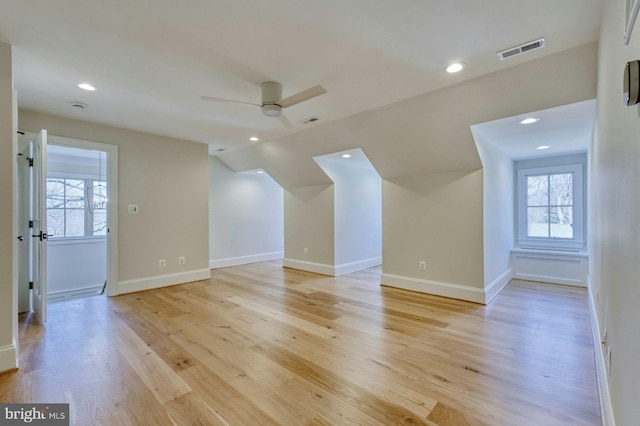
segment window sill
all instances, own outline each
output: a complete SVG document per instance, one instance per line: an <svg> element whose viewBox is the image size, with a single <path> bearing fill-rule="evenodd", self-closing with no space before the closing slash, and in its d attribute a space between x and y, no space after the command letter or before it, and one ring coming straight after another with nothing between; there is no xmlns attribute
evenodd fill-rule
<svg viewBox="0 0 640 426"><path fill-rule="evenodd" d="M551 249L545 249L523 248L512 248L511 253L536 254L540 254L562 256L571 256L583 258L589 258L588 253L585 251L563 250Z"/></svg>
<svg viewBox="0 0 640 426"><path fill-rule="evenodd" d="M93 244L105 242L105 244L107 240L106 236L98 236L94 237L75 237L61 238L55 239L57 238L52 238L48 240L48 245L53 246L61 245L84 244Z"/></svg>

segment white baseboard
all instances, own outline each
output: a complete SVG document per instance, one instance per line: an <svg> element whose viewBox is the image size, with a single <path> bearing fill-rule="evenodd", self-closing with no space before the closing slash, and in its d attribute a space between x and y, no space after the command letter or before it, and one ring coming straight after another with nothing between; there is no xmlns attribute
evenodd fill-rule
<svg viewBox="0 0 640 426"><path fill-rule="evenodd" d="M334 276L339 276L347 274L369 268L383 264L382 263L382 256L371 258L353 262L336 265L334 269Z"/></svg>
<svg viewBox="0 0 640 426"><path fill-rule="evenodd" d="M209 264L210 269L213 269L241 265L258 262L282 259L284 256L284 251L279 251L277 252L273 252L242 256L218 259L210 259Z"/></svg>
<svg viewBox="0 0 640 426"><path fill-rule="evenodd" d="M0 373L11 370L18 368L17 361L17 355L15 343L14 344L0 347Z"/></svg>
<svg viewBox="0 0 640 426"><path fill-rule="evenodd" d="M487 304L507 285L512 278L512 269L510 268L505 271L497 278L487 286L486 286L484 290L485 294L485 304Z"/></svg>
<svg viewBox="0 0 640 426"><path fill-rule="evenodd" d="M207 279L211 278L211 273L210 269L199 269L201 270L196 270L177 273L137 279L117 282L117 294L122 294L152 289Z"/></svg>
<svg viewBox="0 0 640 426"><path fill-rule="evenodd" d="M578 279L572 279L562 278L554 276L531 274L515 273L513 278L528 281L534 281L553 284L557 284L573 286L578 287L586 287L582 280Z"/></svg>
<svg viewBox="0 0 640 426"><path fill-rule="evenodd" d="M47 302L52 303L84 297L97 295L97 292L101 290L104 284L99 284L101 285L97 285L75 289L61 291L51 292L47 293Z"/></svg>
<svg viewBox="0 0 640 426"><path fill-rule="evenodd" d="M317 263L302 261L294 259L283 259L283 267L307 271L330 276L340 276L372 267L380 265L382 262L382 257L373 257L375 258L364 259L364 260L336 265L321 264Z"/></svg>
<svg viewBox="0 0 640 426"><path fill-rule="evenodd" d="M473 302L482 304L486 304L486 297L484 289L461 285L427 280L404 276L383 273L381 279L383 285L430 294L441 296Z"/></svg>
<svg viewBox="0 0 640 426"><path fill-rule="evenodd" d="M283 267L295 269L312 272L325 275L335 276L335 267L332 265L322 264L291 259L284 258L283 263Z"/></svg>
<svg viewBox="0 0 640 426"><path fill-rule="evenodd" d="M602 421L603 426L615 426L615 419L613 413L613 409L610 395L606 362L606 355L604 351L604 347L601 341L601 335L595 302L592 295L591 287L589 285L588 292L588 298L593 340L595 353L596 374L599 396Z"/></svg>

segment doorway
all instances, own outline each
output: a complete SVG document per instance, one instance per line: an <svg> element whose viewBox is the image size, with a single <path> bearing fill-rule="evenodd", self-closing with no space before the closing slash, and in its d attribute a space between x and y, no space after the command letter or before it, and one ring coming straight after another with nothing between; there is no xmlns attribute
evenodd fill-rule
<svg viewBox="0 0 640 426"><path fill-rule="evenodd" d="M111 296L116 294L117 272L117 216L116 203L112 201L117 199L117 146L50 135L43 131L39 135L24 133L19 138L19 212L21 224L32 223L33 216L41 218L42 238L24 238L19 249L19 312L34 310L42 321L46 321L46 303L106 293ZM36 139L41 139L44 133L44 143L39 142L41 163L29 152ZM21 226L21 234L30 237L34 232ZM33 277L41 270L36 292ZM34 249L41 246L42 256L34 256ZM37 197L38 185L42 191L42 195ZM29 164L30 171L25 169L24 164ZM33 178L41 175L41 179Z"/></svg>

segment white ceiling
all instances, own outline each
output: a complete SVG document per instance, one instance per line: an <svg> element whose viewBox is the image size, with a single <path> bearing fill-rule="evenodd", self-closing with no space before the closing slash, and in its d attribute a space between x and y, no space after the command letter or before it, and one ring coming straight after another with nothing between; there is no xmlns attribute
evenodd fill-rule
<svg viewBox="0 0 640 426"><path fill-rule="evenodd" d="M575 153L586 152L592 138L596 112L596 99L572 104L497 120L472 126L474 135L481 135L484 141L489 142L508 157L514 160L519 160ZM519 124L522 120L529 117L538 119L538 121L530 124ZM539 150L539 146L549 146L549 149Z"/></svg>
<svg viewBox="0 0 640 426"><path fill-rule="evenodd" d="M268 141L316 125L297 122L315 115L324 123L450 85L497 70L598 40L602 0L481 0L399 0L335 1L269 0L225 1L215 0L165 1L97 0L1 0L0 5L0 39L13 45L14 83L17 89L21 108L210 144L212 150L248 147L251 135ZM294 127L286 130L277 119L264 117L258 108L244 105L203 102L199 96L206 95L252 102L260 101L260 83L270 80L281 82L285 97L320 83L329 93L285 110ZM496 51L545 36L546 48L503 62L498 61ZM464 61L468 67L458 75L447 75L443 70L451 61ZM88 93L76 87L79 82L93 83L98 90ZM72 109L71 100L87 103L87 110Z"/></svg>

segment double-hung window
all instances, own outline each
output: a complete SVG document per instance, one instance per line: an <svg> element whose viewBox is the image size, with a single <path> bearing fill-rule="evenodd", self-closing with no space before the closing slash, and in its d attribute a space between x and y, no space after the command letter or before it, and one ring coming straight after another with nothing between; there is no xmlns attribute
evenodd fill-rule
<svg viewBox="0 0 640 426"><path fill-rule="evenodd" d="M54 238L77 238L99 236L106 236L106 230L107 216L106 212L107 198L106 182L93 179L66 178L50 177L47 181L46 191L47 213L47 233Z"/></svg>
<svg viewBox="0 0 640 426"><path fill-rule="evenodd" d="M557 166L519 169L517 173L517 237L519 246L543 249L574 250L581 250L585 248L584 215L584 208L583 163Z"/></svg>

